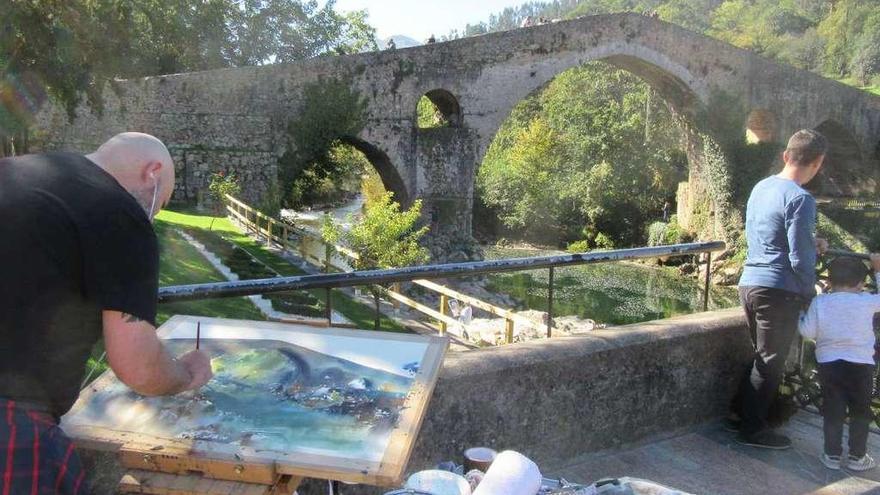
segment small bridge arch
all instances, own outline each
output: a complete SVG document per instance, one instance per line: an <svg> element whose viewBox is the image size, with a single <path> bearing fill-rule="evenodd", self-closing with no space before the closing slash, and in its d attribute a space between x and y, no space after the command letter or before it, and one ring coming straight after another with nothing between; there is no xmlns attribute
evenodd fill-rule
<svg viewBox="0 0 880 495"><path fill-rule="evenodd" d="M357 137L345 136L339 139L343 143L351 146L362 153L378 173L386 190L393 193L393 199L403 205L409 205L411 201L405 184L398 170L392 163L386 152L374 145Z"/></svg>

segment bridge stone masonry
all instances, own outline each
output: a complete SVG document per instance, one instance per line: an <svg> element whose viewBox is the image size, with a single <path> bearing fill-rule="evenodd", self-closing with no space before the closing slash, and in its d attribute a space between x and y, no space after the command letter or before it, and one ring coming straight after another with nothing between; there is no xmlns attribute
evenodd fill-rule
<svg viewBox="0 0 880 495"><path fill-rule="evenodd" d="M243 181L243 200L257 204L277 182L278 159L296 143L290 143L288 125L303 109L305 87L329 81L341 82L366 100L363 129L344 140L364 152L396 198L406 204L419 197L424 201L424 220L432 225L431 243L435 256L443 258L454 245L471 239L475 173L498 129L518 102L547 84L561 72L591 61L603 61L641 77L662 96L684 129L690 171L688 184L679 189L681 218L692 219L702 212L701 236L732 240L742 228L734 189L735 177L746 173L736 162L736 144L748 133L753 141L780 144L798 128L819 128L831 139L832 151L816 189L819 194L845 196L876 194L880 180L880 98L811 73L775 63L727 44L636 13L589 17L405 49L341 56L325 56L293 64L247 67L117 81L106 87L104 110L100 115L83 106L72 122L60 108L46 107L38 118L38 137L45 149L91 150L113 134L130 129L151 133L168 143L178 171L177 200L196 200L215 170L235 171ZM431 99L451 124L447 127L419 129L415 110L422 95Z"/></svg>

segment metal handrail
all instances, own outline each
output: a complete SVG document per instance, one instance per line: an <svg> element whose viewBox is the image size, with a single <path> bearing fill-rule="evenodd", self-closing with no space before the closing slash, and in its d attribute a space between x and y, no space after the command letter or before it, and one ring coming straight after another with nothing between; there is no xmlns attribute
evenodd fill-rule
<svg viewBox="0 0 880 495"><path fill-rule="evenodd" d="M159 291L159 303L201 299L244 296L295 290L350 287L409 281L415 279L445 278L568 266L606 262L681 256L722 251L727 247L723 241L705 242L593 252L574 254L432 265L341 273L283 277L162 287Z"/></svg>
<svg viewBox="0 0 880 495"><path fill-rule="evenodd" d="M844 250L834 249L829 249L825 251L825 256L842 257L852 257L861 259L866 260L870 260L870 254L854 252Z"/></svg>

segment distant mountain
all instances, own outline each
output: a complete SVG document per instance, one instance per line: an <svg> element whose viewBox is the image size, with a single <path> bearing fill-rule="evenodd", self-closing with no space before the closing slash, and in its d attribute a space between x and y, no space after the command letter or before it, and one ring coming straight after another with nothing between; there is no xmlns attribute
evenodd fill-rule
<svg viewBox="0 0 880 495"><path fill-rule="evenodd" d="M422 43L410 37L402 35L395 35L388 38L379 40L379 48L383 50L387 46L389 39L393 39L396 46L396 48L405 48L418 46L422 45Z"/></svg>

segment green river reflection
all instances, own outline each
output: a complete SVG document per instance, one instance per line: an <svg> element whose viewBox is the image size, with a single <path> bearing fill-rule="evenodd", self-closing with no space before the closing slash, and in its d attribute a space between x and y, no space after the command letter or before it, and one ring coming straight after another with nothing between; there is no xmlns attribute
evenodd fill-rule
<svg viewBox="0 0 880 495"><path fill-rule="evenodd" d="M633 263L617 262L555 269L554 296L554 316L574 315L612 325L629 324L702 311L701 281L680 275L675 268L650 267ZM527 309L547 311L548 269L529 271L489 275L490 289L509 294L526 304ZM484 248L486 259L495 259L539 256L561 253L553 251L492 247ZM735 288L711 286L709 310L727 308L739 305Z"/></svg>

